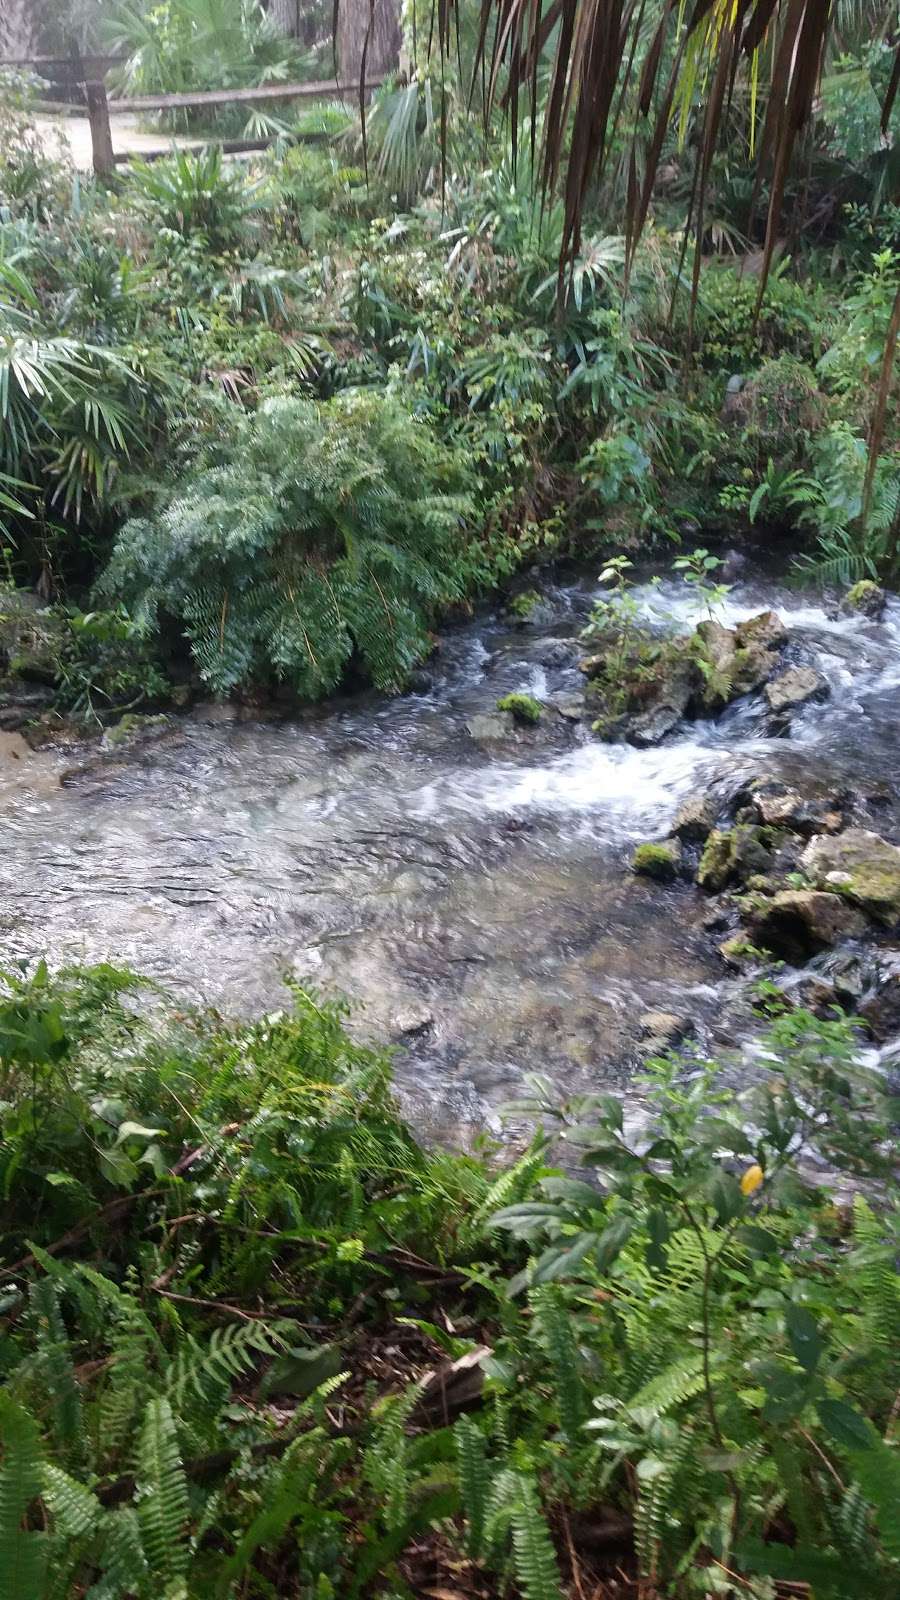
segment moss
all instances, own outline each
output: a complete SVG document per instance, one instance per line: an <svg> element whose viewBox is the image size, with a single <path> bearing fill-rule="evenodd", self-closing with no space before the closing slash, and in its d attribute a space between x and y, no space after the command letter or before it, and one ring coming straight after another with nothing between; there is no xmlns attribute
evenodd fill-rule
<svg viewBox="0 0 900 1600"><path fill-rule="evenodd" d="M497 700L497 711L510 713L516 722L525 725L535 725L541 720L543 709L540 703L532 696L522 693L511 693Z"/></svg>
<svg viewBox="0 0 900 1600"><path fill-rule="evenodd" d="M712 829L703 850L697 872L697 882L701 887L714 892L723 888L731 872L733 839L731 830Z"/></svg>
<svg viewBox="0 0 900 1600"><path fill-rule="evenodd" d="M636 847L631 864L634 873L665 882L671 881L677 876L681 861L681 850L677 841L672 840L660 843L645 843Z"/></svg>
<svg viewBox="0 0 900 1600"><path fill-rule="evenodd" d="M538 591L530 590L515 595L509 602L507 609L510 614L521 621L528 621L541 601L542 597Z"/></svg>
<svg viewBox="0 0 900 1600"><path fill-rule="evenodd" d="M884 592L877 583L870 579L862 579L850 588L843 599L846 608L869 615L877 615L883 608L885 601Z"/></svg>

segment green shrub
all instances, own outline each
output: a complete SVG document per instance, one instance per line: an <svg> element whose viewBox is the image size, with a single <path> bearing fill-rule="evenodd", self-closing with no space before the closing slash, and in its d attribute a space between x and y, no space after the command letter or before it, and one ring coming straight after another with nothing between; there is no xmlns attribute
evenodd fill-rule
<svg viewBox="0 0 900 1600"><path fill-rule="evenodd" d="M149 630L162 610L181 622L202 678L222 695L253 680L280 679L301 695L315 697L337 686L354 653L376 686L395 690L428 648L427 623L438 607L463 597L475 571L461 524L469 508L461 459L440 445L427 424L414 420L393 395L353 393L319 405L293 398L269 399L252 416L236 415L228 429L169 494L154 517L128 522L120 534L100 590L123 600Z"/></svg>

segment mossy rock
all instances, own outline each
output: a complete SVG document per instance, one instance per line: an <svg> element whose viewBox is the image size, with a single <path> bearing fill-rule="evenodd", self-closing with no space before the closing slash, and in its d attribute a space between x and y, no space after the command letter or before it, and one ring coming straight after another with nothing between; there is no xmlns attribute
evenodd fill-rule
<svg viewBox="0 0 900 1600"><path fill-rule="evenodd" d="M496 701L496 707L499 712L509 713L517 724L533 726L540 722L543 712L543 708L540 702L530 695L523 693L510 693Z"/></svg>
<svg viewBox="0 0 900 1600"><path fill-rule="evenodd" d="M713 829L708 837L702 853L697 872L697 883L706 890L716 892L724 888L731 872L732 830Z"/></svg>
<svg viewBox="0 0 900 1600"><path fill-rule="evenodd" d="M818 888L838 894L860 907L876 921L891 929L900 928L900 849L873 832L861 829L849 829L840 835L818 835L808 845L801 859L801 866L808 877Z"/></svg>
<svg viewBox="0 0 900 1600"><path fill-rule="evenodd" d="M681 846L678 840L672 839L658 843L643 843L635 849L631 863L632 869L636 874L649 877L660 882L671 882L677 877L681 867L682 855Z"/></svg>
<svg viewBox="0 0 900 1600"><path fill-rule="evenodd" d="M887 599L885 592L877 583L870 579L862 579L847 591L841 603L841 610L846 613L863 615L871 619L879 619L884 611Z"/></svg>
<svg viewBox="0 0 900 1600"><path fill-rule="evenodd" d="M750 879L766 875L772 865L772 856L768 847L766 830L755 825L742 823L726 830L713 829L706 842L697 871L697 883L709 892L718 892L732 882L746 883Z"/></svg>
<svg viewBox="0 0 900 1600"><path fill-rule="evenodd" d="M518 593L508 601L507 610L508 614L520 623L525 623L531 620L542 602L542 595L535 589Z"/></svg>

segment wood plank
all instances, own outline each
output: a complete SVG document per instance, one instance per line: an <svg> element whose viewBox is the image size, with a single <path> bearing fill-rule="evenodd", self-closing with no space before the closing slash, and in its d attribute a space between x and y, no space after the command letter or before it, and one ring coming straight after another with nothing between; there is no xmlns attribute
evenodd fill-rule
<svg viewBox="0 0 900 1600"><path fill-rule="evenodd" d="M109 114L142 112L186 108L272 101L284 99L342 99L354 104L358 103L359 84L326 82L279 84L272 83L254 88L178 93L167 95L108 100ZM381 86L382 78L374 78L366 82L366 94Z"/></svg>

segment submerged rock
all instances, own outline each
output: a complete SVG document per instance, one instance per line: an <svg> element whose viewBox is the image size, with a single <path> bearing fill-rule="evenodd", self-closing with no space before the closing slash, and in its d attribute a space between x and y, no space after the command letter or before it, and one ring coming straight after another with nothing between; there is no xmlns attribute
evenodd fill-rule
<svg viewBox="0 0 900 1600"><path fill-rule="evenodd" d="M639 845L635 850L631 861L632 869L636 874L646 876L662 882L671 882L678 876L682 861L682 847L677 838L658 843L646 843Z"/></svg>
<svg viewBox="0 0 900 1600"><path fill-rule="evenodd" d="M827 680L812 667L794 665L766 684L765 693L770 709L778 715L795 709L811 700L823 700L830 692Z"/></svg>
<svg viewBox="0 0 900 1600"><path fill-rule="evenodd" d="M657 1054L672 1049L694 1034L695 1028L691 1019L681 1017L676 1014L662 1011L650 1011L643 1014L639 1020L642 1048L648 1055Z"/></svg>
<svg viewBox="0 0 900 1600"><path fill-rule="evenodd" d="M466 724L466 730L469 736L477 744L489 744L508 742L514 731L513 719L508 713L493 712L475 714Z"/></svg>
<svg viewBox="0 0 900 1600"><path fill-rule="evenodd" d="M875 920L892 929L900 927L900 849L877 834L863 829L852 828L837 836L818 835L811 840L801 859L802 867L811 881L822 888L836 893L859 906Z"/></svg>
<svg viewBox="0 0 900 1600"><path fill-rule="evenodd" d="M834 944L839 938L861 933L865 925L858 913L837 894L812 890L784 890L750 910L748 924L753 942L798 965L817 952Z"/></svg>

